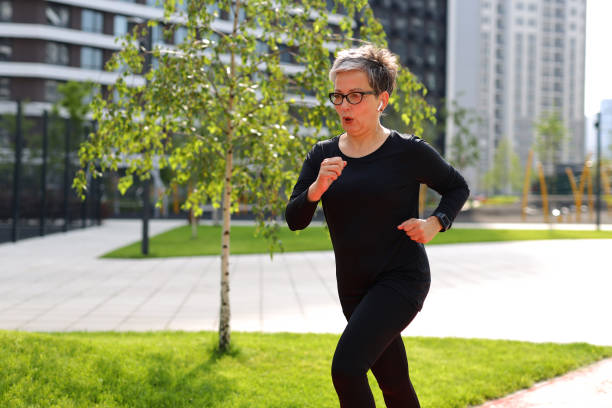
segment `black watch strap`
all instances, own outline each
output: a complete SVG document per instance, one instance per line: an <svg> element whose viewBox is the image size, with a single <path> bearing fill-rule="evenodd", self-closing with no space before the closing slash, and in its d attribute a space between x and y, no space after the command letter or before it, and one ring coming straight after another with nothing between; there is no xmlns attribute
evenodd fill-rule
<svg viewBox="0 0 612 408"><path fill-rule="evenodd" d="M446 214L442 212L439 211L433 214L433 215L438 218L439 221L442 227L443 228L439 231L441 232L448 231L446 230L450 229L452 223Z"/></svg>

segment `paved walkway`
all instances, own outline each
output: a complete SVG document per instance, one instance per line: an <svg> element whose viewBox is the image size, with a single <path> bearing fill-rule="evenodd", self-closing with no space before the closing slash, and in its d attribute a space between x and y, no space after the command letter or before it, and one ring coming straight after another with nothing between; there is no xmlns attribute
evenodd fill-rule
<svg viewBox="0 0 612 408"><path fill-rule="evenodd" d="M612 359L607 359L592 365L546 382L540 383L529 389L520 391L509 396L484 404L479 408L605 408L612 408Z"/></svg>
<svg viewBox="0 0 612 408"><path fill-rule="evenodd" d="M110 220L102 226L0 245L0 329L44 331L99 330L216 330L218 323L219 287L219 257L192 257L144 260L102 260L98 255L139 239L140 222ZM432 287L423 311L405 331L407 335L472 337L534 341L573 342L612 345L612 332L609 323L612 306L612 263L609 256L612 240L548 241L440 245L428 247L433 279ZM278 254L272 259L266 255L232 256L231 263L232 330L243 331L341 332L345 324L336 293L333 253L328 252ZM177 221L152 221L151 234L179 225ZM550 405L502 405L506 407L542 407Z"/></svg>

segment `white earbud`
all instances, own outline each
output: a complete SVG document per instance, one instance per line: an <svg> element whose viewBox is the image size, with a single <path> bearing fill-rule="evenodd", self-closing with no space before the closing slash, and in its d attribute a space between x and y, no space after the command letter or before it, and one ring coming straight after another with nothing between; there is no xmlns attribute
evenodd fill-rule
<svg viewBox="0 0 612 408"><path fill-rule="evenodd" d="M382 111L383 102L381 101L378 108L377 109L378 111Z"/></svg>

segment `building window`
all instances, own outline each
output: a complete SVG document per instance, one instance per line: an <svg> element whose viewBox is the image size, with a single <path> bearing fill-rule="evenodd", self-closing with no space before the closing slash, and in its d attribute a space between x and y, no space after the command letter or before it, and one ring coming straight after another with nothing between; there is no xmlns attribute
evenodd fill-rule
<svg viewBox="0 0 612 408"><path fill-rule="evenodd" d="M114 36L117 37L121 37L125 36L128 32L128 18L125 16L119 15L115 15L114 18Z"/></svg>
<svg viewBox="0 0 612 408"><path fill-rule="evenodd" d="M161 1L157 0L146 0L146 4L149 6L158 7L163 7L163 5Z"/></svg>
<svg viewBox="0 0 612 408"><path fill-rule="evenodd" d="M434 92L437 88L437 83L436 78L434 73L430 72L428 72L425 76L425 80L428 90Z"/></svg>
<svg viewBox="0 0 612 408"><path fill-rule="evenodd" d="M10 61L12 56L12 45L10 39L6 38L0 38L0 61Z"/></svg>
<svg viewBox="0 0 612 408"><path fill-rule="evenodd" d="M10 93L11 95L10 88L10 78L0 78L0 100L6 100L10 99Z"/></svg>
<svg viewBox="0 0 612 408"><path fill-rule="evenodd" d="M83 9L82 12L82 30L88 32L99 33L103 33L103 16L101 12L91 10Z"/></svg>
<svg viewBox="0 0 612 408"><path fill-rule="evenodd" d="M178 27L175 32L175 36L174 41L175 44L180 44L184 42L187 37L188 33L188 31L186 27ZM256 51L260 52L259 51L259 47L261 47L261 44L266 44L259 41L258 40L256 47ZM267 47L265 51L266 53L267 51Z"/></svg>
<svg viewBox="0 0 612 408"><path fill-rule="evenodd" d="M429 65L434 66L437 64L437 59L436 50L432 48L428 48L426 61Z"/></svg>
<svg viewBox="0 0 612 408"><path fill-rule="evenodd" d="M69 65L69 60L68 45L64 44L52 42L47 42L46 47L46 62L50 64L63 65Z"/></svg>
<svg viewBox="0 0 612 408"><path fill-rule="evenodd" d="M177 10L185 12L187 12L187 11L189 4L189 0L183 0L182 4L181 2L177 3ZM163 9L163 6L162 7Z"/></svg>
<svg viewBox="0 0 612 408"><path fill-rule="evenodd" d="M87 69L98 70L102 70L103 66L102 65L102 50L100 49L88 47L81 47L81 68Z"/></svg>
<svg viewBox="0 0 612 408"><path fill-rule="evenodd" d="M162 43L163 45L164 41L164 36L163 29L161 26L157 25L155 26L150 28L151 32L151 39L152 43L151 45Z"/></svg>
<svg viewBox="0 0 612 408"><path fill-rule="evenodd" d="M12 19L12 5L11 1L5 0L1 1L0 2L0 21L3 22L10 22Z"/></svg>
<svg viewBox="0 0 612 408"><path fill-rule="evenodd" d="M66 28L70 27L70 15L69 10L67 7L54 4L48 4L45 11L46 19L47 23L53 26Z"/></svg>
<svg viewBox="0 0 612 408"><path fill-rule="evenodd" d="M45 83L45 101L53 103L58 102L61 96L58 90L59 81L51 80L46 80Z"/></svg>

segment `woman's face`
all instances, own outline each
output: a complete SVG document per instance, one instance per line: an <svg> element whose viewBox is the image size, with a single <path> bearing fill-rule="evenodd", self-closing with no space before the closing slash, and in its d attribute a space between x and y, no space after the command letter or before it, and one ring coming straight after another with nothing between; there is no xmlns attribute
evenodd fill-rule
<svg viewBox="0 0 612 408"><path fill-rule="evenodd" d="M342 126L349 136L355 136L366 135L371 132L375 131L379 123L380 112L377 110L382 101L384 109L385 103L381 95L365 94L359 104L350 104L345 97L340 105L334 105L337 112L341 120ZM335 87L334 92L346 95L351 92L361 91L362 92L372 92L373 90L368 81L367 75L363 72L359 70L352 70L337 73L335 80Z"/></svg>

